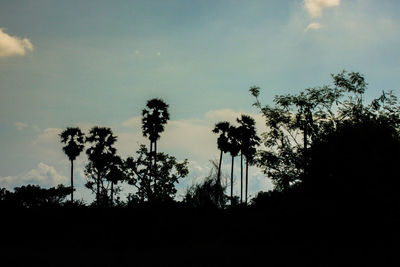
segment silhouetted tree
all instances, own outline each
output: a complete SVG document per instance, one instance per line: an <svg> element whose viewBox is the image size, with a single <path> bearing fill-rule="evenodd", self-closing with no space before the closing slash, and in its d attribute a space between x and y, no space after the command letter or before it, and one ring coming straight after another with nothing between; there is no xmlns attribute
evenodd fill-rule
<svg viewBox="0 0 400 267"><path fill-rule="evenodd" d="M150 157L150 161L149 170L150 176L154 176L155 197L157 194L157 157L157 141L160 137L160 133L164 132L165 125L170 117L168 110L168 105L161 99L155 98L148 101L146 105L145 109L142 110L142 132L144 137L148 137L150 141L150 154L154 156L154 165L156 169L152 170L152 158ZM154 152L153 149L153 143L154 145Z"/></svg>
<svg viewBox="0 0 400 267"><path fill-rule="evenodd" d="M99 127L95 126L90 130L89 134L85 140L91 145L86 152L88 156L89 162L86 166L85 173L89 180L86 182L86 187L94 191L94 186L96 183L96 202L99 206L100 202L100 196L106 198L107 192L104 188L103 181L115 156L116 150L113 146L117 139L110 128L103 127ZM105 201L107 199L102 199Z"/></svg>
<svg viewBox="0 0 400 267"><path fill-rule="evenodd" d="M241 115L241 117L236 119L239 124L237 129L239 138L240 147L241 155L245 156L246 162L246 181L245 202L247 205L248 191L248 168L249 164L253 164L254 160L254 157L256 153L256 149L255 147L259 145L260 139L256 133L255 122L253 118L247 115ZM241 187L243 187L243 182L241 182ZM241 191L242 193L242 188Z"/></svg>
<svg viewBox="0 0 400 267"><path fill-rule="evenodd" d="M220 134L217 140L218 149L220 149L220 156L218 168L217 179L218 184L220 181L221 168L223 153L227 152L229 148L228 137L228 133L231 127L229 123L230 122L224 121L216 124L213 130L214 133Z"/></svg>
<svg viewBox="0 0 400 267"><path fill-rule="evenodd" d="M148 169L152 155L147 149L145 145L141 145L139 150L136 152L137 156L135 160L133 157L128 157L124 164L125 174L129 184L136 187L138 199L143 202L144 200L151 201L155 200L154 196L155 194L155 187L151 185L154 183L153 178L149 174ZM182 162L177 162L175 157L162 153L157 153L157 159L158 178L157 195L157 200L164 201L172 200L176 193L175 184L182 178L186 177L189 173L187 166L189 161L185 160Z"/></svg>
<svg viewBox="0 0 400 267"><path fill-rule="evenodd" d="M398 165L400 161L400 141L399 128L384 116L372 117L365 113L360 121L349 120L340 124L333 132L328 133L315 142L310 149L309 160L309 170L300 186L308 195L313 197L313 203L321 212L334 204L340 211L347 210L352 214L355 210L362 211L372 214L380 213L393 207L396 211L400 205L399 191L400 183L398 176Z"/></svg>
<svg viewBox="0 0 400 267"><path fill-rule="evenodd" d="M64 153L67 155L71 163L71 200L73 203L73 193L74 189L73 182L73 162L79 155L83 150L84 149L85 137L80 128L77 127L73 128L69 127L63 131L60 135L61 143L66 144L63 148Z"/></svg>
<svg viewBox="0 0 400 267"><path fill-rule="evenodd" d="M234 158L239 154L240 150L240 142L238 133L238 129L234 126L230 126L228 133L228 151L230 154L232 159L231 166L231 174L230 193L231 205L233 205L234 198L233 197L233 186L234 182L233 178L234 170Z"/></svg>
<svg viewBox="0 0 400 267"><path fill-rule="evenodd" d="M399 116L399 110L391 93L383 93L381 97L372 101L368 106L363 103L363 95L368 85L360 73L344 71L336 75L332 75L333 81L333 86L326 86L306 89L298 94L292 94L276 96L274 100L275 106L266 106L262 107L259 101L259 87L250 87L250 92L256 99L254 106L258 107L266 120L266 125L269 130L263 134L263 140L266 150L259 151L255 161L259 167L263 168L264 172L273 182L277 190L285 190L301 182L303 178L307 176L310 158L309 151L313 144L328 134L334 132L342 125L350 121L354 123L362 121L366 116L377 117L384 115L385 119L391 121L393 125L398 126Z"/></svg>
<svg viewBox="0 0 400 267"><path fill-rule="evenodd" d="M10 192L6 190L1 190L0 199L1 202L5 202L8 207L36 208L45 207L57 207L61 206L66 197L71 193L72 189L63 185L58 185L57 187L53 187L46 189L36 185L27 185L23 186L14 188L14 192Z"/></svg>
<svg viewBox="0 0 400 267"><path fill-rule="evenodd" d="M114 185L117 185L117 183L125 180L125 175L124 164L120 157L116 155L111 159L107 174L106 175L106 179L111 183L110 196L110 202L112 207L114 204L114 197L115 189L119 190L118 188L114 188Z"/></svg>

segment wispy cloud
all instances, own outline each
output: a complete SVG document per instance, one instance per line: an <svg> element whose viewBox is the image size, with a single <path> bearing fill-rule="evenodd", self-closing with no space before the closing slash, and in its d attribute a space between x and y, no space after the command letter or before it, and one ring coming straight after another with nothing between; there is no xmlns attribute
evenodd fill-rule
<svg viewBox="0 0 400 267"><path fill-rule="evenodd" d="M18 131L21 131L29 126L28 125L27 123L19 122L15 122L14 125Z"/></svg>
<svg viewBox="0 0 400 267"><path fill-rule="evenodd" d="M312 23L311 23L307 26L305 30L306 32L310 30L317 30L323 27L323 25L319 23L314 22Z"/></svg>
<svg viewBox="0 0 400 267"><path fill-rule="evenodd" d="M14 36L12 36L4 32L4 31L1 27L0 30L0 57L21 56L25 55L27 51L33 51L34 47L30 40L26 38L22 39Z"/></svg>
<svg viewBox="0 0 400 267"><path fill-rule="evenodd" d="M322 13L323 9L332 7L339 6L340 4L340 0L304 0L304 6L305 8L311 16L312 17L318 17L322 15Z"/></svg>

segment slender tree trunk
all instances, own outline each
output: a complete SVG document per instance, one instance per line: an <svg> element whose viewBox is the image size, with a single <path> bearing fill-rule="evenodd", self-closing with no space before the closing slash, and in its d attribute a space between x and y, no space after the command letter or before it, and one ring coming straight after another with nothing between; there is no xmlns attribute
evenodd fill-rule
<svg viewBox="0 0 400 267"><path fill-rule="evenodd" d="M241 181L240 185L241 189L240 194L240 203L242 203L243 199L243 155L241 152L240 162L241 160Z"/></svg>
<svg viewBox="0 0 400 267"><path fill-rule="evenodd" d="M73 195L74 188L73 181L73 160L71 160L71 201L72 203L74 198Z"/></svg>
<svg viewBox="0 0 400 267"><path fill-rule="evenodd" d="M113 206L113 201L114 189L113 182L111 182L111 206Z"/></svg>
<svg viewBox="0 0 400 267"><path fill-rule="evenodd" d="M217 181L218 185L220 182L221 168L222 160L223 152L221 149L220 156L219 165L218 170L217 177Z"/></svg>
<svg viewBox="0 0 400 267"><path fill-rule="evenodd" d="M153 148L153 143L154 142L150 141L150 146L149 169L149 173L147 185L147 197L148 201L150 201L152 193L151 190L152 171L152 166Z"/></svg>
<svg viewBox="0 0 400 267"><path fill-rule="evenodd" d="M248 161L246 156L246 177L245 184L246 188L245 193L245 202L247 206L248 196Z"/></svg>
<svg viewBox="0 0 400 267"><path fill-rule="evenodd" d="M97 186L96 199L98 207L100 205L99 201L100 193L100 171L98 171L97 176L98 176L97 179Z"/></svg>
<svg viewBox="0 0 400 267"><path fill-rule="evenodd" d="M304 172L305 174L307 171L307 151L308 147L307 140L308 131L307 126L305 121L304 123L303 139L304 145L304 152L303 156Z"/></svg>
<svg viewBox="0 0 400 267"><path fill-rule="evenodd" d="M156 197L158 196L157 185L157 141L155 141L154 144L154 172L153 170L154 174L154 193Z"/></svg>
<svg viewBox="0 0 400 267"><path fill-rule="evenodd" d="M233 205L233 180L234 164L234 156L232 156L231 169L231 189L230 187L231 191L230 189L231 193L230 191L231 195L231 205Z"/></svg>

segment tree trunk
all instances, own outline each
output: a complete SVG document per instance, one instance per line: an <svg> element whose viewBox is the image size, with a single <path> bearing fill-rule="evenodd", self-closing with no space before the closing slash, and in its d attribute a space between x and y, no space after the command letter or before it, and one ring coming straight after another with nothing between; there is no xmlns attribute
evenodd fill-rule
<svg viewBox="0 0 400 267"><path fill-rule="evenodd" d="M233 180L234 164L234 156L232 156L231 169L231 193L230 191L231 195L231 205L233 205Z"/></svg>
<svg viewBox="0 0 400 267"><path fill-rule="evenodd" d="M308 144L307 143L307 139L308 131L306 122L304 122L303 138L304 146L303 162L304 166L304 173L308 172L307 171L307 151L308 147L307 149Z"/></svg>
<svg viewBox="0 0 400 267"><path fill-rule="evenodd" d="M111 182L111 206L113 206L113 201L114 189L113 182Z"/></svg>
<svg viewBox="0 0 400 267"><path fill-rule="evenodd" d="M248 196L248 161L246 156L246 179L245 184L246 188L245 193L245 203L247 206Z"/></svg>
<svg viewBox="0 0 400 267"><path fill-rule="evenodd" d="M218 169L217 178L217 182L219 185L220 181L221 167L222 161L223 151L221 149L220 156L219 165Z"/></svg>
<svg viewBox="0 0 400 267"><path fill-rule="evenodd" d="M240 203L242 203L243 197L243 155L241 152L240 162L241 160L241 181L240 185L241 189L240 194Z"/></svg>
<svg viewBox="0 0 400 267"><path fill-rule="evenodd" d="M157 192L158 194L157 187L157 141L155 141L154 144L154 172L153 170L154 174L154 194L157 198L158 195Z"/></svg>
<svg viewBox="0 0 400 267"><path fill-rule="evenodd" d="M100 193L100 173L98 170L97 179L97 186L96 199L98 207L100 205L99 201Z"/></svg>
<svg viewBox="0 0 400 267"><path fill-rule="evenodd" d="M150 141L150 146L149 169L149 173L147 185L147 197L148 201L150 201L152 193L151 190L152 171L152 166L153 148L153 143L154 142Z"/></svg>
<svg viewBox="0 0 400 267"><path fill-rule="evenodd" d="M73 160L71 160L71 201L72 203L74 198L73 195L74 188L73 181Z"/></svg>

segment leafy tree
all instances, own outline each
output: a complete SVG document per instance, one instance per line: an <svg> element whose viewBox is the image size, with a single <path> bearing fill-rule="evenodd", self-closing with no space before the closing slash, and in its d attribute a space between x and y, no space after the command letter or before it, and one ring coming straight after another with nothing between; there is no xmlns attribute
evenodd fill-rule
<svg viewBox="0 0 400 267"><path fill-rule="evenodd" d="M220 181L221 168L223 153L224 153L228 152L229 146L228 138L229 140L228 134L231 126L230 126L229 122L225 121L216 124L213 130L213 132L217 134L219 133L220 134L217 140L218 149L220 149L220 156L218 168L217 179L218 184Z"/></svg>
<svg viewBox="0 0 400 267"><path fill-rule="evenodd" d="M99 206L101 200L105 201L107 198L107 189L104 184L104 181L106 178L113 160L115 157L116 150L114 147L117 137L113 135L112 129L104 127L99 127L95 126L90 130L89 134L86 139L86 140L90 145L86 152L88 156L89 162L86 166L85 173L88 178L86 185L86 187L96 192L96 202Z"/></svg>
<svg viewBox="0 0 400 267"><path fill-rule="evenodd" d="M172 200L176 193L175 184L182 178L186 177L188 174L188 162L186 159L182 162L177 162L175 157L169 155L164 153L157 153L157 166L154 166L158 169L157 176L157 192L154 186L155 181L154 177L149 174L148 169L151 161L152 155L147 149L145 145L141 145L139 150L135 153L137 154L136 160L132 157L127 158L124 165L125 173L128 183L136 187L138 199L142 201L152 201L156 200L165 201Z"/></svg>
<svg viewBox="0 0 400 267"><path fill-rule="evenodd" d="M155 98L147 101L146 108L142 110L142 132L144 137L148 137L150 141L150 155L154 156L154 176L152 170L152 159L150 156L150 164L148 168L150 175L155 177L154 183L155 191L157 191L157 141L160 137L160 133L164 132L165 125L170 118L168 108L169 106L161 99ZM153 143L154 145L154 152L153 149Z"/></svg>
<svg viewBox="0 0 400 267"><path fill-rule="evenodd" d="M66 197L71 193L72 189L63 185L59 185L56 187L52 187L48 189L35 185L28 185L14 188L14 192L10 192L6 190L0 190L0 201L5 203L5 206L12 207L33 208L46 207L57 207L61 206Z"/></svg>
<svg viewBox="0 0 400 267"><path fill-rule="evenodd" d="M263 142L266 149L258 152L256 159L256 163L273 182L277 190L285 190L299 183L307 176L309 171L310 157L309 151L313 144L323 139L336 131L349 122L356 124L362 122L366 117L390 122L391 127L398 130L399 122L399 109L395 98L391 92L383 92L382 96L374 100L368 105L364 104L363 95L367 87L364 77L360 73L344 71L333 76L333 86L327 86L308 88L297 94L279 95L274 98L274 106L262 106L258 98L260 92L259 87L251 87L250 91L257 101L253 104L260 110L264 117L269 131L263 134Z"/></svg>
<svg viewBox="0 0 400 267"><path fill-rule="evenodd" d="M61 143L66 144L63 148L64 153L67 155L71 163L71 202L73 202L73 193L74 189L73 182L73 162L79 155L83 150L84 149L85 137L80 128L77 127L73 128L69 127L63 131L60 135Z"/></svg>
<svg viewBox="0 0 400 267"><path fill-rule="evenodd" d="M240 146L241 158L241 201L242 203L243 180L243 166L242 168L243 156L244 156L246 160L246 177L245 184L246 182L245 201L247 205L248 187L248 168L249 164L254 164L254 158L256 153L256 149L255 147L259 145L260 139L257 135L255 127L255 122L253 118L247 115L241 115L241 117L236 119L239 125L237 129L237 133L239 141Z"/></svg>

